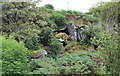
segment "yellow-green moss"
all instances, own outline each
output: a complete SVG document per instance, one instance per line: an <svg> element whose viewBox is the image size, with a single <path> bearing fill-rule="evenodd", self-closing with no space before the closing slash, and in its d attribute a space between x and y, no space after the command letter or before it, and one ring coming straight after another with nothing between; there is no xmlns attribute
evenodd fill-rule
<svg viewBox="0 0 120 76"><path fill-rule="evenodd" d="M66 40L68 37L69 36L65 33L60 33L56 35L55 36L64 40Z"/></svg>

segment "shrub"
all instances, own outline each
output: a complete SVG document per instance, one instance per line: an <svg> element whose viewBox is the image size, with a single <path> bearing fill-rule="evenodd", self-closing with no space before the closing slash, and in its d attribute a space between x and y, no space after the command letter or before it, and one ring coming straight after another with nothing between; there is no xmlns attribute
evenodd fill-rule
<svg viewBox="0 0 120 76"><path fill-rule="evenodd" d="M0 75L2 75L2 60L0 60Z"/></svg>
<svg viewBox="0 0 120 76"><path fill-rule="evenodd" d="M119 58L119 40L118 42L119 36L117 32L116 31L114 35L112 35L109 33L105 31L103 31L96 34L98 35L91 39L93 40L90 42L96 45L98 45L99 54L103 57L107 67L109 64L109 68L107 69L110 69L106 71L109 71L114 74L119 74L119 69L120 71L119 66L120 68L119 63L120 65Z"/></svg>
<svg viewBox="0 0 120 76"><path fill-rule="evenodd" d="M2 73L5 74L17 74L15 73L20 74L27 74L30 70L29 66L30 68L30 66L28 62L28 58L27 53L28 52L27 47L26 49L23 42L19 42L19 43L15 40L12 38L11 37L11 36L7 38L5 36L1 36L3 37L0 37L0 40L2 40Z"/></svg>
<svg viewBox="0 0 120 76"><path fill-rule="evenodd" d="M86 52L82 51L80 52L78 53L80 54L75 54L73 53L69 54L65 55L67 54L62 54L56 57L56 59L50 58L46 58L39 60L41 59L36 59L35 61L31 61L31 65L33 65L32 70L33 71L29 74L105 74L105 72L103 68L103 66L98 66L96 62L95 63L94 59L99 56L93 51Z"/></svg>
<svg viewBox="0 0 120 76"><path fill-rule="evenodd" d="M32 68L32 72L29 74L60 74L58 70L58 67L55 61L55 59L49 58L45 58L43 59L39 60L41 59L36 59L35 61L31 61L31 65L33 65Z"/></svg>
<svg viewBox="0 0 120 76"><path fill-rule="evenodd" d="M98 46L98 51L101 57L103 57L104 61L106 65L107 69L107 70L105 71L110 72L113 74L119 74L120 66L119 67L120 62L119 57L119 41L120 37L119 36L119 32L118 34L119 30L118 19L117 19L119 15L119 2L103 2L98 4L96 4L98 5L90 9L90 12L97 16L98 18L99 16L99 26L101 26L101 29L100 27L96 33L95 31L95 36L90 40L92 40L91 43L93 43L93 44Z"/></svg>
<svg viewBox="0 0 120 76"><path fill-rule="evenodd" d="M100 72L100 68L99 70L100 66L98 69L98 65L94 61L93 59L98 56L97 55L97 54L93 52L89 51L89 52L82 51L80 52L76 53L78 54L70 53L72 54L63 55L59 57L58 58L56 61L57 62L59 66L62 66L58 68L60 69L59 70L61 74L95 74Z"/></svg>
<svg viewBox="0 0 120 76"><path fill-rule="evenodd" d="M28 41L25 42L25 46L30 50L36 50L40 49L41 45L39 42L40 40L39 41L37 37L32 37L32 39Z"/></svg>
<svg viewBox="0 0 120 76"><path fill-rule="evenodd" d="M55 13L51 16L50 20L51 19L52 20L57 24L58 28L61 28L66 26L65 16L61 14Z"/></svg>
<svg viewBox="0 0 120 76"><path fill-rule="evenodd" d="M90 38L93 38L95 34L95 31L99 31L96 29L99 29L95 27L95 25L90 24L90 25L85 27L85 29L83 29L83 30L79 32L81 38L80 43L84 45L89 44L90 44Z"/></svg>
<svg viewBox="0 0 120 76"><path fill-rule="evenodd" d="M47 5L43 6L49 9L53 9L54 11L54 7L50 4L45 4Z"/></svg>
<svg viewBox="0 0 120 76"><path fill-rule="evenodd" d="M42 28L41 34L40 32L39 34L39 38L38 39L40 40L39 44L40 42L43 46L47 46L48 45L50 41L48 40L52 38L52 36L53 32L54 33L52 28L51 30L51 28L47 26L47 27Z"/></svg>
<svg viewBox="0 0 120 76"><path fill-rule="evenodd" d="M50 56L55 57L60 54L64 52L64 48L62 44L63 43L60 43L58 39L54 37L50 39L49 38L50 42L48 48L46 49L48 52Z"/></svg>

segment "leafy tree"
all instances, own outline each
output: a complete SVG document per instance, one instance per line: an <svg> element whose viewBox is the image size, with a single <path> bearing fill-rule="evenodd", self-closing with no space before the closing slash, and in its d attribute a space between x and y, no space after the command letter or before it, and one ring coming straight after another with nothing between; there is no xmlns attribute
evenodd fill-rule
<svg viewBox="0 0 120 76"><path fill-rule="evenodd" d="M109 21L112 23L116 22L117 21L116 17L118 17L119 11L119 3L115 2L102 2L97 4L88 10L92 13L94 13L92 14L100 18L101 21L105 23L105 22L109 23ZM111 22L111 21L112 21L113 22Z"/></svg>
<svg viewBox="0 0 120 76"><path fill-rule="evenodd" d="M54 11L54 9L53 5L49 4L45 4L47 5L43 6L49 9L53 9Z"/></svg>
<svg viewBox="0 0 120 76"><path fill-rule="evenodd" d="M101 18L100 19L99 23L97 27L100 26L100 27L96 33L95 31L95 35L92 39L92 43L96 45L98 45L98 49L101 56L103 57L104 61L106 64L107 70L108 68L107 72L111 72L113 74L119 74L119 69L120 71L119 66L120 68L119 63L120 65L119 61L120 63L119 58L119 52L118 54L119 50L119 26L117 18L119 15L118 3L116 2L109 2L105 3L101 3L97 6L91 10L91 12L93 11L98 14L96 15Z"/></svg>
<svg viewBox="0 0 120 76"><path fill-rule="evenodd" d="M3 27L2 31L7 33L8 35L14 32L16 33L15 35L18 39L18 41L22 41L21 40L25 41L25 40L30 38L32 36L38 36L35 34L39 31L37 31L38 26L35 25L33 19L36 15L35 15L34 11L36 11L36 9L31 9L34 8L34 5L33 5L29 3L24 2L20 3L14 2L5 2L3 3L2 4L3 8L1 9L3 10L2 13L3 14L2 19L2 27ZM8 6L12 6L11 8ZM32 12L30 13L27 12ZM33 33L32 35L30 34ZM31 7L33 8L30 8Z"/></svg>
<svg viewBox="0 0 120 76"><path fill-rule="evenodd" d="M54 21L58 28L61 28L66 26L67 25L65 20L65 16L61 14L57 13L55 13L49 18Z"/></svg>
<svg viewBox="0 0 120 76"><path fill-rule="evenodd" d="M47 11L43 9L41 9L37 7L35 7L35 4L24 2L3 2L2 5L3 8L1 9L3 10L2 13L3 13L2 20L2 31L7 33L9 35L14 32L15 34L15 39L18 41L24 41L27 48L37 50L35 49L39 49L39 45L41 45L40 42L41 37L43 34L43 30L48 30L50 29L49 27L53 28L54 28L54 24L53 26L51 25L55 23L50 22L49 17L49 15ZM42 36L44 37L42 41L47 41L44 39L47 38L47 37L47 33L45 33L46 35ZM46 27L46 26L50 26L47 28ZM45 29L42 28L45 27ZM44 42L46 43L48 42ZM34 40L35 39L37 40Z"/></svg>
<svg viewBox="0 0 120 76"><path fill-rule="evenodd" d="M97 35L93 38L92 37L92 42L94 45L98 45L98 51L101 56L101 57L105 58L103 59L106 65L108 70L107 71L107 72L111 72L113 74L119 74L119 72L120 68L119 70L120 65L119 67L120 62L119 57L119 40L118 42L119 36L117 31L114 35L112 35L109 33L105 31L101 32L96 32Z"/></svg>

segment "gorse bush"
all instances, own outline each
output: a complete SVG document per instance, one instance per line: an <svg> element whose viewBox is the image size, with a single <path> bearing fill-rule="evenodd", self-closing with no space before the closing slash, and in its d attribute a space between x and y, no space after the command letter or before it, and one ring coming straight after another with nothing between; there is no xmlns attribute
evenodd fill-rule
<svg viewBox="0 0 120 76"><path fill-rule="evenodd" d="M6 38L5 36L1 36L0 39L1 41L2 39L2 73L5 74L28 74L26 73L30 72L30 64L27 62L29 61L28 58L27 53L28 55L28 49L25 47L23 42L19 42L19 43L15 40L12 38L11 37L11 36Z"/></svg>

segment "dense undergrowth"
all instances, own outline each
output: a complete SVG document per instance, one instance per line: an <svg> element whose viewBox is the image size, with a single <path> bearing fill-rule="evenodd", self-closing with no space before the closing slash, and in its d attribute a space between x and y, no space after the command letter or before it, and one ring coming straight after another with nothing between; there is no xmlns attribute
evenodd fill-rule
<svg viewBox="0 0 120 76"><path fill-rule="evenodd" d="M120 39L119 34L119 21L116 20L119 14L119 10L118 3L113 2L103 3L100 4L95 7L92 7L88 13L84 13L75 11L63 11L65 10L56 11L49 5L41 7L36 7L36 5L32 3L20 2L22 3L12 2L4 2L0 4L2 7L2 35L0 38L1 43L2 41L0 48L1 46L2 59L1 57L0 63L2 60L2 74L119 74L120 69L119 50L120 52L119 39ZM85 26L85 29L79 32L81 39L78 43L78 41L69 41L69 39L65 41L66 45L67 46L63 46L58 37L55 36L58 34L58 29L66 28L69 24L74 22L77 28L81 26ZM43 50L43 49L47 51L48 53L47 57L42 58L33 60L30 60L29 56L30 52L31 52L39 50ZM63 36L67 37L68 36L64 34ZM104 14L108 13L106 16ZM113 11L114 12L109 12L109 11Z"/></svg>

